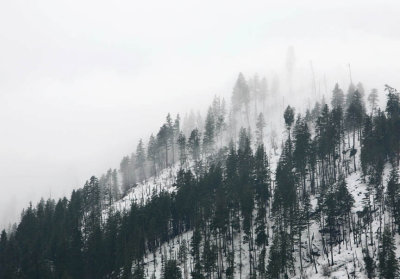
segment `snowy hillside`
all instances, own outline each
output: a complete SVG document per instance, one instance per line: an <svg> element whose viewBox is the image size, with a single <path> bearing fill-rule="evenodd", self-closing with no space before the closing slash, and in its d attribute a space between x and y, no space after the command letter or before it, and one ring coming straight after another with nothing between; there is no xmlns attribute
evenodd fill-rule
<svg viewBox="0 0 400 279"><path fill-rule="evenodd" d="M385 218L389 218L387 214L380 216L378 211L372 223L372 233L373 237L372 244L367 235L358 236L357 240L352 231L346 233L344 237L347 241L334 247L333 252L334 266L331 267L328 262L331 256L326 250L323 238L320 232L320 228L317 222L313 222L310 226L311 243L305 237L301 240L304 251L310 245L315 261L315 265L310 259L310 255L307 251L302 253L303 268L304 270L303 274L296 273L292 278L307 278L311 279L326 278L368 278L365 269L365 265L363 257L367 246L370 253L376 256L378 252L379 241L377 237L380 226L379 221L385 222ZM168 259L177 259L185 278L190 278L190 274L193 269L194 259L189 253L185 262L180 255L183 246L190 250L190 243L193 232L189 231L165 243L154 253L147 253L144 258L144 267L146 278L162 278L162 270L163 266ZM367 186L361 176L361 172L357 171L350 174L346 179L348 189L355 201L352 211L354 215L353 222L357 222L357 213L361 212L365 206L365 198L367 191ZM233 278L249 278L248 253L248 248L245 244L240 248L241 239L235 234L235 253L239 254L241 250L241 259L243 263L240 274L240 264L238 256L235 260L235 265L238 267ZM383 180L386 184L389 177L390 167L388 163L385 167L383 176ZM314 211L317 206L317 199L315 196L311 201ZM221 257L220 261L222 266L227 266L226 257ZM396 246L400 247L400 236L396 235ZM167 182L164 186L166 190L173 189ZM298 259L296 262L296 270L300 270ZM397 249L397 257L400 257L400 249ZM273 234L271 228L269 234ZM213 239L209 241L217 241L217 239ZM299 253L298 249L293 253Z"/></svg>
<svg viewBox="0 0 400 279"><path fill-rule="evenodd" d="M334 87L329 107L324 98L316 101L314 107L302 107L299 114L290 104L285 108L280 101L270 97L268 106L264 106L266 85L256 77L247 80L240 73L232 94L232 103L228 110L224 100L215 97L204 118L188 116L181 128L180 115L173 120L169 113L156 135L151 135L147 143L140 140L134 153L123 157L118 171L110 169L99 179L93 176L67 199L41 201L36 207L30 206L22 214L21 221L14 230L2 233L0 241L0 259L8 269L3 273L12 279L22 274L37 274L36 278L80 278L81 274L86 278L218 279L247 278L251 279L312 278L399 278L400 216L400 181L399 177L400 147L400 98L398 92L388 86L387 105L385 112L373 108L367 115L363 84L350 85L346 97L338 84Z"/></svg>

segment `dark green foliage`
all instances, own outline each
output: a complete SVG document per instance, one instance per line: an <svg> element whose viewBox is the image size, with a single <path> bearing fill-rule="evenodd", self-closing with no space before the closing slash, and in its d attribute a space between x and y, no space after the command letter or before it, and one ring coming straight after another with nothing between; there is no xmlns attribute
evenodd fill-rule
<svg viewBox="0 0 400 279"><path fill-rule="evenodd" d="M213 147L215 139L215 117L211 106L208 110L205 125L203 143L203 151L207 154L213 151Z"/></svg>
<svg viewBox="0 0 400 279"><path fill-rule="evenodd" d="M361 126L363 122L363 118L365 114L363 101L361 95L357 90L350 94L349 92L350 97L348 97L348 106L346 110L346 123L348 131L352 131L353 133L353 150L355 145L355 141L356 131L361 129Z"/></svg>
<svg viewBox="0 0 400 279"><path fill-rule="evenodd" d="M344 104L344 94L342 89L340 89L338 83L336 83L335 86L334 90L332 92L332 98L331 103L333 108L337 108L339 107L343 108Z"/></svg>
<svg viewBox="0 0 400 279"><path fill-rule="evenodd" d="M382 239L382 244L379 251L378 255L379 263L378 267L380 272L381 277L387 279L391 279L398 278L399 272L399 265L396 256L395 252L396 248L391 232L388 226L385 226Z"/></svg>
<svg viewBox="0 0 400 279"><path fill-rule="evenodd" d="M287 129L290 130L291 127L294 121L294 109L289 106L288 106L285 111L284 114L284 118Z"/></svg>
<svg viewBox="0 0 400 279"><path fill-rule="evenodd" d="M181 279L182 277L182 273L180 268L178 265L176 260L168 260L165 265L163 274L162 275L162 279Z"/></svg>
<svg viewBox="0 0 400 279"><path fill-rule="evenodd" d="M367 273L368 278L374 278L375 274L375 262L371 256L370 255L367 248L367 252L365 256L364 257L365 268Z"/></svg>
<svg viewBox="0 0 400 279"><path fill-rule="evenodd" d="M266 125L265 119L264 118L263 113L260 113L257 118L256 127L257 128L256 132L256 136L257 144L259 145L263 144L264 140L264 129Z"/></svg>
<svg viewBox="0 0 400 279"><path fill-rule="evenodd" d="M133 156L132 154L131 159L129 156L125 156L122 160L120 164L120 171L122 178L122 190L123 194L126 194L130 188L131 188L135 185L136 181L136 176L134 171L134 163Z"/></svg>
<svg viewBox="0 0 400 279"><path fill-rule="evenodd" d="M281 232L275 232L273 242L269 254L269 258L267 268L267 278L275 279L276 278L280 278L280 274L284 274L286 278L289 274L289 273L293 271L294 265L294 259L292 253L290 242L290 235L283 231Z"/></svg>
<svg viewBox="0 0 400 279"><path fill-rule="evenodd" d="M179 156L180 164L183 165L186 163L186 156L187 158L186 149L186 139L185 135L181 132L178 137L177 141L179 150Z"/></svg>
<svg viewBox="0 0 400 279"><path fill-rule="evenodd" d="M307 164L309 160L308 155L310 152L311 144L310 146L311 140L311 136L309 131L308 126L304 119L298 118L294 130L294 137L295 147L293 153L293 161L297 171L300 175L302 180L303 186L303 193L305 193L306 189Z"/></svg>
<svg viewBox="0 0 400 279"><path fill-rule="evenodd" d="M198 129L194 129L191 133L188 142L188 146L192 157L195 161L199 160L200 156L200 135Z"/></svg>
<svg viewBox="0 0 400 279"><path fill-rule="evenodd" d="M232 100L233 112L237 112L241 110L242 106L245 106L247 110L248 108L248 104L250 100L250 97L249 88L245 79L244 75L240 72L239 75L233 90L232 96Z"/></svg>
<svg viewBox="0 0 400 279"><path fill-rule="evenodd" d="M149 139L147 150L147 158L151 163L152 167L151 170L151 174L154 175L156 174L156 170L157 158L158 158L157 153L157 143L155 138L152 133Z"/></svg>
<svg viewBox="0 0 400 279"><path fill-rule="evenodd" d="M390 151L389 156L392 158L396 158L398 165L400 161L400 96L398 91L393 88L386 86L386 91L388 91L387 98L386 110L388 117L388 121L387 125L390 132L388 142L390 147Z"/></svg>
<svg viewBox="0 0 400 279"><path fill-rule="evenodd" d="M142 139L140 139L136 149L136 158L135 167L139 170L138 175L138 180L140 181L146 179L145 167L146 157L144 146Z"/></svg>
<svg viewBox="0 0 400 279"><path fill-rule="evenodd" d="M187 139L180 129L179 115L174 122L169 115L156 137L151 136L145 153L142 140L137 146L136 153L123 158L120 167L122 189L126 192L149 173L154 175L156 171L173 164L175 155L179 155L181 169L177 173L174 192L154 190L153 196L144 203L133 203L121 213L108 206L120 197L117 172L110 169L100 180L93 176L80 190L73 192L70 199L42 201L35 207L31 206L24 210L17 228L0 234L0 278L143 278L147 276L149 263L143 260L144 255L158 253L164 243L174 243L179 238L179 253L164 254L162 278L182 278L181 268L193 278L233 278L243 271L242 265L249 265L249 274L242 274L242 278L288 278L295 275L294 262L314 264L313 238L309 232L312 220L319 220L325 253L336 244L364 245L364 238L374 217L389 209L391 226L400 231L400 195L396 159L398 155L399 138L397 126L400 118L399 99L396 91L389 89L386 112L376 111L369 116L365 116L360 85L350 88L345 106L339 85L334 90L333 108L318 103L304 118L300 115L295 120L293 107L288 106L283 117L289 133L274 175L271 175L263 141L264 119L259 113L256 143L252 145L250 129L240 129L238 142L231 141L230 146L216 150L224 129L224 105L216 98L208 111L203 136L195 128ZM375 194L375 198L357 218L351 212L354 200L347 188L345 177L349 174L348 159L358 157L355 148L350 149L348 134L353 134L353 145L357 146L356 135L361 144L361 164L365 180L368 184L368 198ZM398 270L391 233L385 232L379 250L379 271L383 278L395 278ZM246 107L246 81L242 75L235 88L238 100L237 113ZM367 252L364 256L367 275L374 278L375 258ZM382 181L382 174L387 161L394 166L385 192L386 181ZM256 98L261 85L254 79L252 92ZM193 232L192 238L187 242L180 237L185 232ZM311 205L318 194L318 206L315 213ZM189 252L194 259L186 265ZM371 231L371 245L377 240ZM272 237L271 250L268 246L270 233ZM330 264L335 264L331 253ZM195 169L190 169L194 160Z"/></svg>
<svg viewBox="0 0 400 279"><path fill-rule="evenodd" d="M137 264L134 270L132 275L132 279L144 279L146 278L144 273L144 269L142 265L141 264Z"/></svg>

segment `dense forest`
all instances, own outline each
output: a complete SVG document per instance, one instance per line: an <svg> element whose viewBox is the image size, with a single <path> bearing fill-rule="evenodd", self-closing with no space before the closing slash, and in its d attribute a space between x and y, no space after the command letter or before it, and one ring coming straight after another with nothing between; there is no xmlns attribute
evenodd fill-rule
<svg viewBox="0 0 400 279"><path fill-rule="evenodd" d="M372 89L367 93L362 84L351 84L345 93L337 83L330 96L314 97L315 104L298 113L295 108L276 98L278 84L256 75L247 79L239 73L229 103L216 95L204 116L192 112L184 117L167 115L165 122L147 141L139 140L135 152L122 158L119 169L110 169L99 177L92 176L81 189L74 190L69 198L41 200L37 205L31 205L22 212L20 222L8 230L2 230L0 240L0 278L186 278L341 278L400 278L397 248L400 237L400 188L399 173L400 151L400 99L398 90L385 85L386 107L379 108L378 90Z"/></svg>

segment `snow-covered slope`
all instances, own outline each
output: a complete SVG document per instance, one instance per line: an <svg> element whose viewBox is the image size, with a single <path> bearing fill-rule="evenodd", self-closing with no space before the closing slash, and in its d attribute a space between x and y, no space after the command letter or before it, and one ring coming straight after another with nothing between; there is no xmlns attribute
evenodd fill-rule
<svg viewBox="0 0 400 279"><path fill-rule="evenodd" d="M297 272L293 278L308 278L312 279L325 278L367 278L363 258L363 251L366 241L365 236L355 241L353 232L346 233L346 241L339 245L334 246L333 252L334 266L329 266L328 261L332 255L324 253L322 236L320 232L320 228L317 222L313 221L310 227L311 243L314 255L320 255L315 257L315 265L309 260L309 256L305 252L308 245L305 235L302 240L303 245L303 274L299 273L300 268L299 261L296 262L296 268ZM165 243L154 253L147 253L144 259L145 274L147 278L161 278L161 274L163 263L168 259L179 259L179 254L180 246L184 240L189 247L193 231L189 231ZM354 198L355 202L352 212L356 214L357 212L362 210L365 204L364 200L367 189L367 185L363 182L359 172L354 172L346 178L348 189ZM248 245L240 245L239 235L235 234L235 254L239 255L241 247L242 269L240 277L239 256L235 257L236 272L234 278L248 278L249 271L248 260ZM373 245L368 244L371 240L367 239L369 252L375 256L378 250L377 231L379 228L379 216L376 215L373 222ZM186 264L182 261L178 260L183 274L187 273L188 278L190 278L190 273L193 269L193 258L189 252ZM386 165L384 173L384 181L387 181L390 169L390 165ZM317 203L316 197L310 203L315 207ZM226 258L222 257L224 266L227 266ZM400 245L400 238L396 237L396 244ZM299 251L296 249L293 254L298 255ZM399 257L400 251L397 251Z"/></svg>

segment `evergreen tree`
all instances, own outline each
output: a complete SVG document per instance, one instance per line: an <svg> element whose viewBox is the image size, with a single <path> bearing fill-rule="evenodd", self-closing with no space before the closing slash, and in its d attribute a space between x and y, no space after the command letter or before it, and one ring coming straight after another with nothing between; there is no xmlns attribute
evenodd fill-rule
<svg viewBox="0 0 400 279"><path fill-rule="evenodd" d="M289 137L290 135L290 130L294 121L294 109L289 106L288 106L285 111L284 114L285 126L286 124L287 129L289 132Z"/></svg>
<svg viewBox="0 0 400 279"><path fill-rule="evenodd" d="M122 188L123 194L126 194L130 188L134 185L136 181L135 180L136 178L133 171L131 159L130 160L129 156L124 156L120 164L120 171L122 178Z"/></svg>
<svg viewBox="0 0 400 279"><path fill-rule="evenodd" d="M146 278L145 275L143 266L141 264L137 264L134 270L132 275L132 279L144 279Z"/></svg>
<svg viewBox="0 0 400 279"><path fill-rule="evenodd" d="M185 135L181 132L178 137L177 141L179 150L179 157L181 166L183 166L186 162L186 139Z"/></svg>
<svg viewBox="0 0 400 279"><path fill-rule="evenodd" d="M286 127L288 134L288 140L289 152L291 155L292 151L291 132L291 128L293 124L294 120L294 109L289 106L288 106L285 111L284 114L284 118Z"/></svg>
<svg viewBox="0 0 400 279"><path fill-rule="evenodd" d="M112 196L114 201L119 200L120 196L120 190L118 178L118 174L116 169L115 168L112 172L111 176L112 186Z"/></svg>
<svg viewBox="0 0 400 279"><path fill-rule="evenodd" d="M233 90L232 97L232 101L233 111L236 116L236 112L240 112L243 106L245 107L246 114L248 125L249 126L250 126L249 121L249 107L250 97L249 88L243 74L239 72L239 75Z"/></svg>
<svg viewBox="0 0 400 279"><path fill-rule="evenodd" d="M208 154L212 152L214 143L215 129L215 121L213 111L211 107L208 110L205 125L203 141L203 149L206 154Z"/></svg>
<svg viewBox="0 0 400 279"><path fill-rule="evenodd" d="M387 97L386 111L388 116L388 125L390 130L389 139L389 144L391 151L389 155L392 158L397 157L397 165L400 161L400 94L393 88L386 86L386 91L388 92Z"/></svg>
<svg viewBox="0 0 400 279"><path fill-rule="evenodd" d="M382 238L382 244L378 254L379 264L378 266L379 268L381 278L390 279L398 278L399 272L399 266L397 258L395 253L396 247L390 230L388 226L385 227Z"/></svg>
<svg viewBox="0 0 400 279"><path fill-rule="evenodd" d="M333 108L343 107L344 103L344 94L342 89L340 89L338 83L336 83L333 91L331 103Z"/></svg>
<svg viewBox="0 0 400 279"><path fill-rule="evenodd" d="M165 124L160 128L160 129L157 135L157 144L162 151L165 161L164 167L168 167L169 165L168 155L170 147L170 139L171 127L173 126L168 126L173 124L169 123Z"/></svg>
<svg viewBox="0 0 400 279"><path fill-rule="evenodd" d="M4 230L1 231L0 240L0 267L1 265L0 272L0 277L2 278L6 278L6 272L5 268L7 263L6 257L7 241L7 234Z"/></svg>
<svg viewBox="0 0 400 279"><path fill-rule="evenodd" d="M219 137L220 145L221 147L222 145L222 140L223 132L225 131L226 127L226 122L225 124L226 118L226 112L225 101L223 98L221 103L217 97L214 101L213 105L213 109L215 117L215 135L218 139Z"/></svg>
<svg viewBox="0 0 400 279"><path fill-rule="evenodd" d="M256 124L256 129L257 127L256 134L256 141L257 145L259 145L263 144L264 138L264 129L266 125L265 119L264 118L263 113L260 113L258 116Z"/></svg>
<svg viewBox="0 0 400 279"><path fill-rule="evenodd" d="M147 158L151 163L152 161L152 169L151 174L154 175L156 174L156 170L157 154L157 143L155 138L152 133L149 139L147 150Z"/></svg>
<svg viewBox="0 0 400 279"><path fill-rule="evenodd" d="M188 146L190 151L191 157L192 155L193 160L198 161L200 158L200 135L198 129L194 129L191 133L188 142Z"/></svg>
<svg viewBox="0 0 400 279"><path fill-rule="evenodd" d="M370 105L371 111L371 113L374 113L374 110L375 112L378 101L378 90L375 88L373 88L368 96L368 101Z"/></svg>
<svg viewBox="0 0 400 279"><path fill-rule="evenodd" d="M367 274L368 278L370 279L375 278L375 263L373 259L370 255L369 252L368 248L367 246L366 251L367 251L365 256L364 257L364 261Z"/></svg>
<svg viewBox="0 0 400 279"><path fill-rule="evenodd" d="M365 91L365 90L363 85L360 81L358 84L357 82L356 88L359 93L360 93L362 99L363 97L364 99Z"/></svg>
<svg viewBox="0 0 400 279"><path fill-rule="evenodd" d="M355 91L356 91L356 88L354 84L352 82L349 86L346 96L345 105L346 111L347 109L350 105L353 100Z"/></svg>
<svg viewBox="0 0 400 279"><path fill-rule="evenodd" d="M135 161L136 166L139 170L139 177L138 177L140 181L146 179L145 168L146 156L142 139L140 139L136 149L136 163Z"/></svg>
<svg viewBox="0 0 400 279"><path fill-rule="evenodd" d="M364 108L361 95L358 91L354 91L351 98L350 97L350 102L346 111L346 122L348 130L353 132L353 145L352 149L351 156L353 156L354 162L354 169L356 172L356 166L355 155L356 151L355 146L356 135L356 131L361 132L361 127L363 120L364 114Z"/></svg>
<svg viewBox="0 0 400 279"><path fill-rule="evenodd" d="M394 166L391 171L388 183L387 182L386 202L388 207L391 214L392 223L393 225L393 221L397 224L399 232L400 230L400 186L398 173L398 169Z"/></svg>
<svg viewBox="0 0 400 279"><path fill-rule="evenodd" d="M294 130L294 137L295 147L293 153L293 159L297 170L300 174L303 184L303 193L305 193L307 169L308 155L311 147L310 144L311 140L311 136L309 131L308 126L304 119L298 118Z"/></svg>
<svg viewBox="0 0 400 279"><path fill-rule="evenodd" d="M279 275L283 274L285 278L289 278L289 274L293 274L294 264L294 259L292 255L292 251L290 243L290 236L284 231L279 232L277 230L274 234L273 242L270 250L268 263L267 268L267 278L273 279L282 277Z"/></svg>

